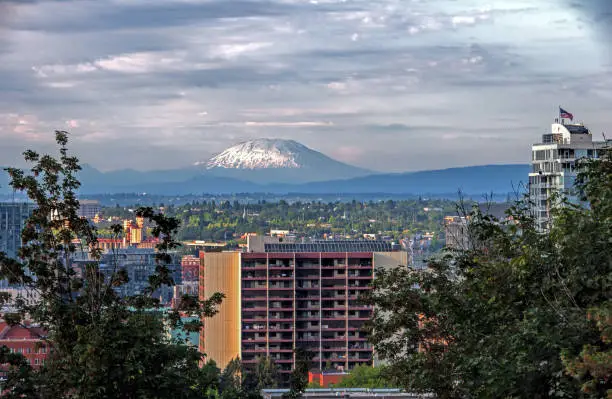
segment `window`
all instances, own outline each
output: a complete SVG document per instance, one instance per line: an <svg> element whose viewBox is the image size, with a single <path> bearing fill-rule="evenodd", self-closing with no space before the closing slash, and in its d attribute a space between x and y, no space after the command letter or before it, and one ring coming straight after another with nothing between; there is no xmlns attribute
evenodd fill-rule
<svg viewBox="0 0 612 399"><path fill-rule="evenodd" d="M39 365L39 359L37 358L34 359L34 364L37 365Z"/></svg>
<svg viewBox="0 0 612 399"><path fill-rule="evenodd" d="M30 354L31 353L31 349L29 346L26 351L27 351L27 354Z"/></svg>

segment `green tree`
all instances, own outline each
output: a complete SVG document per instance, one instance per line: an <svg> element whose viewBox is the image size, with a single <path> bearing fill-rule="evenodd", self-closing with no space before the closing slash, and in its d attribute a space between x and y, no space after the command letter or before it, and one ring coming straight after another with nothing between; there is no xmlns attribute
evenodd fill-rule
<svg viewBox="0 0 612 399"><path fill-rule="evenodd" d="M297 347L294 352L295 359L294 368L290 376L290 391L284 395L284 398L289 399L294 399L301 398L308 385L308 374L310 367L310 363L313 356L307 349Z"/></svg>
<svg viewBox="0 0 612 399"><path fill-rule="evenodd" d="M220 378L219 394L222 399L234 399L242 397L242 365L239 357L231 360L222 372Z"/></svg>
<svg viewBox="0 0 612 399"><path fill-rule="evenodd" d="M205 365L203 365L201 373L199 388L201 392L205 392L203 397L216 397L218 392L221 374L221 370L217 366L216 362L212 359L207 361Z"/></svg>
<svg viewBox="0 0 612 399"><path fill-rule="evenodd" d="M277 367L273 360L269 357L259 357L257 363L253 372L254 376L257 383L256 388L259 393L262 389L277 388L278 386L279 373Z"/></svg>
<svg viewBox="0 0 612 399"><path fill-rule="evenodd" d="M353 368L348 376L345 377L335 386L345 388L392 388L393 384L387 380L384 373L384 369L381 367L375 367L363 365Z"/></svg>
<svg viewBox="0 0 612 399"><path fill-rule="evenodd" d="M588 344L584 345L578 357L573 357L567 352L563 353L562 358L566 368L567 373L577 379L581 384L581 390L588 394L599 393L603 394L604 389L607 389L607 397L612 398L612 389L610 389L610 380L612 377L612 302L608 301L602 307L590 309L588 313L588 318L595 321L601 333L601 341L597 344Z"/></svg>
<svg viewBox="0 0 612 399"><path fill-rule="evenodd" d="M181 327L189 331L197 330L201 325L200 321L182 323L179 310L198 316L198 321L214 315L223 295L216 294L205 302L189 296L182 297L181 309L167 313L162 312L152 294L163 285L173 285L168 264L170 260L169 252L177 248L174 238L179 226L177 220L155 212L150 208L139 208L136 213L149 221L154 236L160 239L156 256L156 271L149 279L149 287L144 294L128 298L121 298L114 290L127 282L127 271L118 269L104 275L100 269L96 230L84 219L78 217L79 204L76 194L80 184L75 175L80 169L78 159L67 152L68 132L57 131L56 138L60 153L58 158L29 150L24 153L25 160L33 165L28 173L20 169L8 168L12 187L18 191L23 191L37 204L22 233L23 246L19 251L19 259L11 259L0 253L0 277L35 294L38 299L27 303L18 299L11 301L15 312L2 314L2 318L10 324L20 324L26 328L25 318L38 323L48 331L48 337L41 337L51 349L47 362L39 371L34 371L18 356L9 355L4 348L0 353L3 361L9 364L8 380L2 382L2 390L9 397L54 398L164 398L179 394L185 398L203 398L208 388L205 376L199 366L202 356L197 350L168 338L166 326ZM88 251L91 259L83 275L78 275L71 265L71 259L78 250ZM113 235L121 234L122 226L112 226ZM12 299L2 295L3 303Z"/></svg>
<svg viewBox="0 0 612 399"><path fill-rule="evenodd" d="M582 164L576 187L585 206L566 203L554 210L551 230L545 234L536 228L528 201L518 202L509 213L510 219L497 220L476 210L471 214L470 237L474 237L474 248L466 251L448 251L431 261L427 270L379 270L367 302L375 306L374 316L367 326L379 356L389 362L388 373L393 382L409 390L434 393L440 398L548 398L565 397L604 398L611 386L610 370L580 366L576 370L571 359L580 359L580 354L598 353L600 362L606 363L607 346L594 320L587 317L589 309L602 307L610 298L612 283L612 252L609 245L612 234L612 160L607 152L602 159ZM580 390L584 382L590 385L588 390Z"/></svg>

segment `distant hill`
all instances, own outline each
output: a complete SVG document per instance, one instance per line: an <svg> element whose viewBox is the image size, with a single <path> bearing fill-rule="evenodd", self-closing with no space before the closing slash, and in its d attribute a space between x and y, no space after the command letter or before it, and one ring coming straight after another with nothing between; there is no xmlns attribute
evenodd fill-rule
<svg viewBox="0 0 612 399"><path fill-rule="evenodd" d="M437 194L461 191L469 194L504 193L516 191L521 185L526 185L528 181L529 165L512 164L510 165L488 165L392 174L383 174L360 177L352 179L310 183L299 186L300 192L311 193L366 193L415 194L422 193Z"/></svg>
<svg viewBox="0 0 612 399"><path fill-rule="evenodd" d="M147 193L161 195L177 195L210 193L217 194L245 193L251 192L281 194L292 193L317 194L369 194L373 193L388 194L444 194L455 193L459 190L469 195L506 194L514 191L522 184L526 184L528 180L529 165L488 165L425 171L407 173L379 174L353 178L294 184L278 182L266 184L237 178L219 176L194 168L149 172L141 172L128 170L103 173L86 164L78 176L82 183L81 194L126 193ZM11 192L6 174L3 170L0 174L0 194L7 194ZM323 174L319 177L323 179L327 176Z"/></svg>

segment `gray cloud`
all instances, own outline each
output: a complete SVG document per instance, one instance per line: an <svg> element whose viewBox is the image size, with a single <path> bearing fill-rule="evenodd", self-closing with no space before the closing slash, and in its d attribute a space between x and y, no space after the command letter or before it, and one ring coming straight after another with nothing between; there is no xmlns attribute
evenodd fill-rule
<svg viewBox="0 0 612 399"><path fill-rule="evenodd" d="M54 128L68 128L73 132L74 146L83 160L103 169L126 167L145 169L182 166L206 158L237 141L259 137L291 138L346 161L377 170L412 170L494 162L528 162L529 145L545 130L559 102L598 129L605 129L608 108L612 105L609 61L601 53L610 44L601 42L603 21L591 25L580 23L606 10L607 2L587 8L567 7L567 0L497 2L491 7L483 0L452 1L380 0L321 0L317 2L295 0L233 1L162 0L158 1L86 0L12 2L10 17L0 23L0 138L12 146L0 148L0 158L16 163L19 154L14 148L34 146L48 149Z"/></svg>
<svg viewBox="0 0 612 399"><path fill-rule="evenodd" d="M597 27L598 31L604 35L602 39L606 40L612 39L612 2L605 0L592 0L584 1L568 0L570 6L581 13L588 23L594 23ZM607 43L609 46L610 42Z"/></svg>

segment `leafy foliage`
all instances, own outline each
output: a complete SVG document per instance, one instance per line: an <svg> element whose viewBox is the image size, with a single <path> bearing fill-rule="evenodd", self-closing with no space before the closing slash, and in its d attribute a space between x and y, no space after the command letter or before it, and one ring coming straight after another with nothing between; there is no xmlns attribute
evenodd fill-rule
<svg viewBox="0 0 612 399"><path fill-rule="evenodd" d="M9 397L59 398L166 398L180 392L182 398L204 398L211 384L207 369L198 368L202 355L195 349L169 339L166 333L166 326L181 327L180 311L203 318L214 315L224 295L216 294L204 302L194 298L180 302L184 307L168 313L162 311L152 293L163 285L174 285L168 267L169 253L178 246L174 238L179 228L178 220L154 212L151 208L139 208L136 213L154 223L153 235L160 239L156 256L156 273L149 278L149 287L144 294L128 298L117 296L116 288L127 282L127 273L116 268L106 275L101 271L99 261L101 252L97 244L97 233L87 220L78 217L79 202L76 193L80 185L75 175L80 169L78 159L67 152L68 132L56 131L56 141L59 147L59 158L27 150L23 156L32 166L29 172L13 168L8 169L13 189L25 192L37 205L22 232L22 245L18 260L0 256L0 276L36 294L37 300L32 302L14 301L17 312L1 315L6 322L27 327L23 322L26 317L49 331L45 338L51 349L47 363L39 370L32 370L22 357L9 354L3 348L0 357L9 365L9 375L2 388ZM71 267L71 260L78 251L88 252L91 260L82 276ZM118 234L121 226L113 226L112 230Z"/></svg>
<svg viewBox="0 0 612 399"><path fill-rule="evenodd" d="M165 214L177 218L182 222L176 238L183 240L229 240L233 237L252 232L262 234L272 229L291 229L304 236L321 236L325 234L343 234L360 237L365 233L380 233L398 238L419 232L436 232L436 239L441 238L443 216L449 212L454 211L454 202L445 200L392 200L376 202L299 202L289 203L282 200L276 203L263 201L247 205L238 202L222 201L203 201L179 206L171 205L165 207ZM133 217L129 207L108 207L101 210L105 217L118 217L124 219ZM108 221L99 226L109 234ZM434 245L437 249L441 249L441 241Z"/></svg>
<svg viewBox="0 0 612 399"><path fill-rule="evenodd" d="M298 347L294 350L295 361L294 368L290 377L290 391L284 395L284 398L289 399L294 399L301 398L308 385L308 375L311 359L313 358L313 354L306 349Z"/></svg>
<svg viewBox="0 0 612 399"><path fill-rule="evenodd" d="M585 344L578 357L572 358L568 353L564 352L562 357L568 373L582 383L581 388L583 392L590 394L601 390L603 386L610 386L610 380L612 376L612 302L608 301L602 307L590 309L588 313L588 318L595 321L601 333L601 340L597 345L593 344ZM608 389L607 394L608 398L612 397L612 389Z"/></svg>
<svg viewBox="0 0 612 399"><path fill-rule="evenodd" d="M551 232L544 234L535 227L528 201L518 202L510 211L506 220L498 220L474 210L468 227L476 245L465 251L448 251L431 261L427 270L379 270L368 300L375 308L373 319L368 325L370 336L379 356L390 363L388 370L392 381L409 390L434 393L440 398L504 398L605 397L611 385L606 355L609 348L597 327L595 319L587 317L588 309L602 307L610 298L612 283L612 252L610 248L612 233L612 160L607 153L602 159L582 164L576 187L587 207L567 203L555 210ZM581 383L588 383L588 389L581 390Z"/></svg>
<svg viewBox="0 0 612 399"><path fill-rule="evenodd" d="M361 365L352 369L349 375L343 378L335 387L348 388L393 388L393 384L385 377L385 369L382 367L376 367Z"/></svg>
<svg viewBox="0 0 612 399"><path fill-rule="evenodd" d="M221 374L220 379L219 393L221 398L244 399L257 399L261 398L260 390L270 388L276 388L278 384L278 370L272 359L268 357L260 357L257 362L254 368L246 368L238 358L231 360Z"/></svg>

